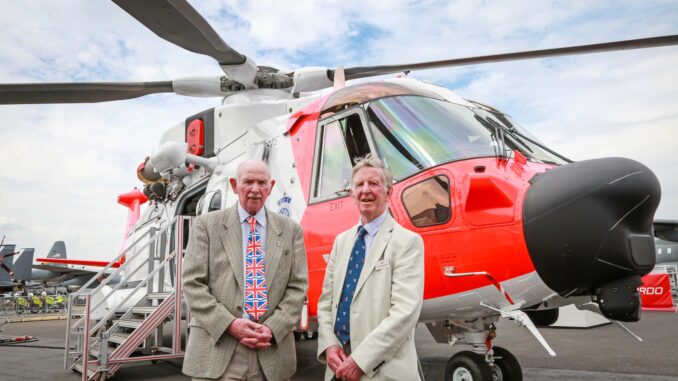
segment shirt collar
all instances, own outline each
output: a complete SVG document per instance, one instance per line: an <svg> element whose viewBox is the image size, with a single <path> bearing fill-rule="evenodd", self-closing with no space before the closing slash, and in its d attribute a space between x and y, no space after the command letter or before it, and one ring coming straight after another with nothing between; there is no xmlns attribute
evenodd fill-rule
<svg viewBox="0 0 678 381"><path fill-rule="evenodd" d="M359 222L359 225L364 227L368 234L373 237L376 236L376 235L387 216L389 212L387 207L383 214L366 224L362 224L362 222Z"/></svg>
<svg viewBox="0 0 678 381"><path fill-rule="evenodd" d="M263 227L266 227L266 216L265 209L263 206L254 216L258 224ZM238 209L239 220L241 223L246 222L246 220L250 215L242 206L240 202L237 203Z"/></svg>

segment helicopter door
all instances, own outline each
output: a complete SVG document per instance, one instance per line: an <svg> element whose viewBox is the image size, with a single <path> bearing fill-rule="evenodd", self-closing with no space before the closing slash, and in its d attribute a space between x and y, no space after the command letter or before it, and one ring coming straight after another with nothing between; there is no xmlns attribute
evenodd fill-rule
<svg viewBox="0 0 678 381"><path fill-rule="evenodd" d="M351 180L352 165L360 158L374 151L372 145L365 128L365 118L361 108L357 107L335 115L320 122L318 128L318 138L316 142L317 147L314 167L310 201L314 203L326 201L347 196Z"/></svg>
<svg viewBox="0 0 678 381"><path fill-rule="evenodd" d="M337 231L347 230L359 222L359 211L350 198L348 191L351 184L352 166L357 159L375 151L368 131L362 108L356 107L334 115L319 122L316 137L315 153L308 206L302 219L306 244L309 269L309 314L313 316L317 313L316 306L322 285L326 265Z"/></svg>

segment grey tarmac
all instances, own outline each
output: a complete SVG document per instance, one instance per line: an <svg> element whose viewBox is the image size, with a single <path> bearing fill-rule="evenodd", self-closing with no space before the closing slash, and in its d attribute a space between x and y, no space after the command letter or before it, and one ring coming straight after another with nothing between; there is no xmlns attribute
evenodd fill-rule
<svg viewBox="0 0 678 381"><path fill-rule="evenodd" d="M511 350L523 366L524 380L569 380L632 381L642 380L661 381L678 381L678 314L659 312L644 312L641 322L625 324L635 333L643 338L643 343L639 342L619 328L611 324L587 329L546 328L540 331L559 356L551 358L540 345L524 327L519 327L513 322L503 320L498 323L498 336L493 343ZM65 328L65 320L9 323L1 327L0 337L30 335L38 337L40 341L14 346L0 346L0 380L73 381L82 379L79 373L63 370L63 351ZM423 325L418 325L416 342L427 381L443 380L443 370L447 359L456 352L465 348L435 343ZM180 374L180 362L161 361L155 364L145 363L123 366L112 380L176 381L190 379ZM293 380L321 380L325 368L315 360L316 341L303 340L298 343L298 371Z"/></svg>

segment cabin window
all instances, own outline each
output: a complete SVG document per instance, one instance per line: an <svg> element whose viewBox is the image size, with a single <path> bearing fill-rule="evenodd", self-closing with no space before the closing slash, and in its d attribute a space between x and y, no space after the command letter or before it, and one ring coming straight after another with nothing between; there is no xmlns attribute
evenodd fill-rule
<svg viewBox="0 0 678 381"><path fill-rule="evenodd" d="M312 198L316 201L329 199L347 195L351 180L352 166L358 158L363 157L371 152L360 113L355 110L346 114L334 116L319 124L319 138L317 144L320 149L316 159L315 177Z"/></svg>
<svg viewBox="0 0 678 381"><path fill-rule="evenodd" d="M216 211L221 209L221 203L222 199L221 192L220 190L217 190L212 197L208 208L208 213L211 212Z"/></svg>
<svg viewBox="0 0 678 381"><path fill-rule="evenodd" d="M198 201L196 209L196 214L199 215L203 214L203 207L206 196L206 194L203 194Z"/></svg>
<svg viewBox="0 0 678 381"><path fill-rule="evenodd" d="M448 177L442 175L438 175L410 186L402 193L402 201L410 219L415 227L424 227L442 224L448 222L451 217L450 184Z"/></svg>

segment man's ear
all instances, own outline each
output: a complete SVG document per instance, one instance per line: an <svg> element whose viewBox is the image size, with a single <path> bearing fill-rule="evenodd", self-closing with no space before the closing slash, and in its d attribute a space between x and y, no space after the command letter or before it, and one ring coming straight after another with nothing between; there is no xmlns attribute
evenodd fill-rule
<svg viewBox="0 0 678 381"><path fill-rule="evenodd" d="M237 182L235 178L230 178L229 181L232 189L235 194L237 194Z"/></svg>
<svg viewBox="0 0 678 381"><path fill-rule="evenodd" d="M386 196L390 198L391 197L393 192L393 188L391 187L389 187L386 192Z"/></svg>
<svg viewBox="0 0 678 381"><path fill-rule="evenodd" d="M275 184L275 180L273 179L271 179L270 188L272 190Z"/></svg>

